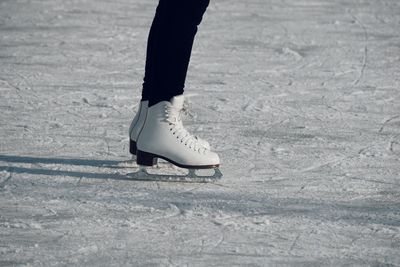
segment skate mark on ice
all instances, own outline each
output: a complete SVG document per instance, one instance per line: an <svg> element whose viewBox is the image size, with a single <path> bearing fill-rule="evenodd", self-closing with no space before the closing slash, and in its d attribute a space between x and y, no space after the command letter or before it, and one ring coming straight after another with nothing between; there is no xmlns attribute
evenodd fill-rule
<svg viewBox="0 0 400 267"><path fill-rule="evenodd" d="M223 232L223 228L220 232L221 232L221 237L217 242L214 247L214 249L216 249L220 247L221 245L225 240L225 236Z"/></svg>
<svg viewBox="0 0 400 267"><path fill-rule="evenodd" d="M382 181L376 180L374 179L362 178L354 176L350 176L345 174L342 175L338 177L344 177L353 180L357 180L365 182L381 184L389 185L400 186L400 183L394 183Z"/></svg>
<svg viewBox="0 0 400 267"><path fill-rule="evenodd" d="M75 186L76 187L80 186L81 184L81 180L82 182L83 177L80 177L77 182Z"/></svg>
<svg viewBox="0 0 400 267"><path fill-rule="evenodd" d="M289 253L291 253L296 245L298 240L299 240L300 234L298 234L292 243L290 249L289 248Z"/></svg>
<svg viewBox="0 0 400 267"><path fill-rule="evenodd" d="M8 181L11 180L12 176L12 172L8 170L10 169L8 168L4 169L6 170L2 170L7 173L8 173L8 175L4 180L0 182L0 189L4 189L5 186ZM0 169L1 171L1 166Z"/></svg>
<svg viewBox="0 0 400 267"><path fill-rule="evenodd" d="M0 77L0 81L2 81L6 83L10 87L16 90L17 91L21 92L23 90L18 86L13 84L9 81L6 79L2 77ZM22 99L22 97L18 92L18 97L19 95Z"/></svg>
<svg viewBox="0 0 400 267"><path fill-rule="evenodd" d="M37 77L37 74L33 74L26 76L20 75L22 74L17 73L16 75L20 77L25 84L25 89L26 89L33 92L30 95L37 99L39 99L37 91L33 89L33 87L29 81L29 78L33 77ZM22 88L20 86L21 83L18 83L18 87Z"/></svg>
<svg viewBox="0 0 400 267"><path fill-rule="evenodd" d="M361 155L367 150L374 147L374 145L370 145L363 148L359 149L357 153L351 154L347 156L342 157L324 161L321 163L305 168L302 169L298 171L295 171L295 173L300 172L300 173L304 173L316 170L322 167L329 166L333 165L340 164L345 160L348 160L353 158L358 157Z"/></svg>
<svg viewBox="0 0 400 267"><path fill-rule="evenodd" d="M349 13L352 17L361 27L363 31L364 35L364 47L363 58L361 68L359 72L359 76L353 81L353 85L357 85L360 82L364 75L365 70L367 65L368 55L368 43L369 35L365 25L350 11L349 12Z"/></svg>
<svg viewBox="0 0 400 267"><path fill-rule="evenodd" d="M355 72L352 70L346 70L348 71L337 72L333 73L333 75L327 78L322 82L321 81L320 85L325 87L326 86L328 82L333 81L338 78L347 74ZM325 98L325 96L322 97Z"/></svg>
<svg viewBox="0 0 400 267"><path fill-rule="evenodd" d="M1 77L0 76L0 81L2 81L8 85L9 87L13 88L20 99L23 99L23 96L21 95L22 91L21 93L22 89L19 86L15 85L6 79ZM29 105L32 106L32 105L29 101Z"/></svg>
<svg viewBox="0 0 400 267"><path fill-rule="evenodd" d="M322 167L329 166L331 166L339 163L347 159L351 158L351 156L346 156L338 159L336 158L332 160L328 160L318 164L305 168L302 169L298 172L300 173L304 173L317 170L318 169Z"/></svg>
<svg viewBox="0 0 400 267"><path fill-rule="evenodd" d="M328 166L333 166L342 164L343 161L352 159L356 157L359 157L364 151L375 146L371 145L361 149L356 153L346 156L329 160L327 160L321 163L293 172L292 174L301 173L305 173L314 171L319 169L320 168ZM298 194L299 193L307 187L309 183L309 181L305 182L307 183L302 184L300 188L297 193Z"/></svg>
<svg viewBox="0 0 400 267"><path fill-rule="evenodd" d="M397 116L394 116L384 121L378 132L381 133L384 129L388 123L395 119L400 118L400 115L395 115Z"/></svg>
<svg viewBox="0 0 400 267"><path fill-rule="evenodd" d="M141 223L144 224L152 223L156 222L160 220L163 220L179 216L183 214L184 212L174 204L172 203L168 203L168 208L164 210L162 210L166 213L154 218L147 220L142 221Z"/></svg>
<svg viewBox="0 0 400 267"><path fill-rule="evenodd" d="M290 120L288 119L285 119L269 124L268 127L263 130L257 142L257 145L254 150L253 162L251 162L252 167L250 168L249 169L249 173L252 178L256 174L257 170L261 169L265 166L263 161L260 161L260 156L261 158L263 154L261 151L262 147L264 143L264 139L268 137L269 136L269 132L268 131L272 129L272 128L283 124L288 121Z"/></svg>
<svg viewBox="0 0 400 267"><path fill-rule="evenodd" d="M400 135L396 135L398 136L393 137L389 144L388 150L392 153L396 153L397 152L397 148L396 150L395 145L398 146L400 145L400 142L396 140L394 140L400 136Z"/></svg>

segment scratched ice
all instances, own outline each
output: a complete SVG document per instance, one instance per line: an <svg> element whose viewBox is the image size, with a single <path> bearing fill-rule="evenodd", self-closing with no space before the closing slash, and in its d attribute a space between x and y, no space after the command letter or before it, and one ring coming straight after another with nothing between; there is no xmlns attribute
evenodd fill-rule
<svg viewBox="0 0 400 267"><path fill-rule="evenodd" d="M0 266L154 266L255 266L278 265L309 266L341 265L400 266L400 226L400 2L396 0L332 0L248 0L244 1L216 0L211 2L195 41L186 87L194 116L184 118L189 131L209 141L221 157L223 178L209 183L162 182L130 179L128 174L138 170L138 166L129 162L127 130L138 104L145 60L146 41L157 0L108 1L102 0L19 0L0 3ZM153 173L179 171L163 163Z"/></svg>

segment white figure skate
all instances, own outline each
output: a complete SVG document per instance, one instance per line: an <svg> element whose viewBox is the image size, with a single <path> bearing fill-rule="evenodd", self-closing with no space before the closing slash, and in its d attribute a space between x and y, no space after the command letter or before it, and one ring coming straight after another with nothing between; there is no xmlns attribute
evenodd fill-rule
<svg viewBox="0 0 400 267"><path fill-rule="evenodd" d="M129 146L130 152L132 155L136 155L137 147L137 140L140 132L144 124L147 112L149 101L140 101L139 105L139 109L132 121L129 128L130 145ZM210 145L207 141L200 138L196 136L193 137L198 140L198 142L202 145L207 149L211 149ZM182 122L181 117L179 121L181 124Z"/></svg>
<svg viewBox="0 0 400 267"><path fill-rule="evenodd" d="M151 178L157 180L180 181L193 181L197 182L218 180L222 175L218 168L220 163L218 155L209 149L196 137L190 134L183 126L181 119L181 114L183 107L184 95L172 97L170 101L162 101L148 108L144 124L137 138L137 164L141 166L139 172L130 175L136 178L143 179ZM167 161L181 168L189 169L189 174L185 175L167 175L149 174L144 167L150 167L156 165L159 158ZM198 176L195 172L196 169L214 169L214 174L207 176Z"/></svg>

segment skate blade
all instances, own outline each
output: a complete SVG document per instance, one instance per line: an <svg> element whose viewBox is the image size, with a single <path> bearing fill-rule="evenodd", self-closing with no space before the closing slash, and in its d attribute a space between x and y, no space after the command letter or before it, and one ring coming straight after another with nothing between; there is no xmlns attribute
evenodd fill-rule
<svg viewBox="0 0 400 267"><path fill-rule="evenodd" d="M141 166L137 164L135 155L133 155L131 159L118 162L119 163L114 166L108 165L109 166L104 165L104 167L117 168L121 168L136 169L140 167ZM162 159L159 159L157 164L152 167L153 168L157 169L166 168L173 168L180 169L180 168L174 165L172 165L168 162Z"/></svg>
<svg viewBox="0 0 400 267"><path fill-rule="evenodd" d="M131 179L145 181L151 181L174 182L198 183L203 183L214 182L220 180L223 176L219 168L209 169L214 171L213 175L196 175L196 169L188 169L188 174L182 174L184 175L176 174L163 174L149 173L146 168L142 167L136 172L127 174L127 177Z"/></svg>

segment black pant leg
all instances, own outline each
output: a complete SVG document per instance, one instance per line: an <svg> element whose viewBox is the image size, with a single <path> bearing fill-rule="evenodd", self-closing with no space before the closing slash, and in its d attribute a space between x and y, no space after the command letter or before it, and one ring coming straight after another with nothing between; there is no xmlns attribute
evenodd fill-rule
<svg viewBox="0 0 400 267"><path fill-rule="evenodd" d="M149 100L149 106L153 105L161 101L168 100L172 97L183 93L185 81L195 35L196 35L198 26L201 22L204 13L209 3L209 0L160 0L156 12L149 34L147 48L146 65L142 96L142 100Z"/></svg>

